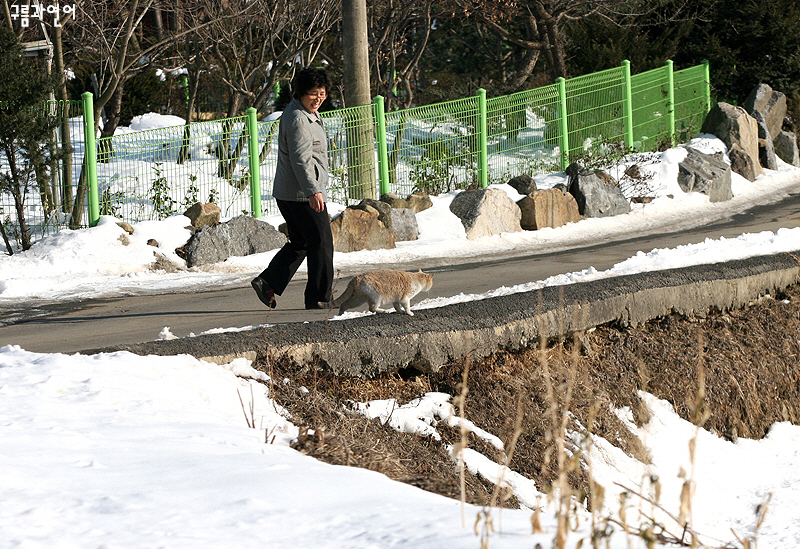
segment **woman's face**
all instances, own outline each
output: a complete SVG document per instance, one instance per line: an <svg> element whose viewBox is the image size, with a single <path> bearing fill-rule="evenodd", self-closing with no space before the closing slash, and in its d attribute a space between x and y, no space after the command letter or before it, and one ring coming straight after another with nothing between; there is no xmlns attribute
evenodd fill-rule
<svg viewBox="0 0 800 549"><path fill-rule="evenodd" d="M305 108L312 113L316 113L327 97L327 90L323 87L314 87L307 91L307 93L301 97L300 101Z"/></svg>

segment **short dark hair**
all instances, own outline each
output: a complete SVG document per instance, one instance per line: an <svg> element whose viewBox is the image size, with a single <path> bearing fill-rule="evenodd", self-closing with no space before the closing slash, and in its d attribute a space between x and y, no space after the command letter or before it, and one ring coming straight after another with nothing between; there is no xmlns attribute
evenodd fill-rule
<svg viewBox="0 0 800 549"><path fill-rule="evenodd" d="M305 95L311 89L317 87L324 87L327 93L333 85L326 71L322 69L308 67L303 69L296 74L292 85L293 93L293 97L298 99Z"/></svg>

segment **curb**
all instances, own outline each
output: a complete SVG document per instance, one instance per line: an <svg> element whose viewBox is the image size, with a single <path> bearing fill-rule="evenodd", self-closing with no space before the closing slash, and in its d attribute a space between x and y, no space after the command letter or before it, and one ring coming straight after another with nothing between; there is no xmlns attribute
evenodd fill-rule
<svg viewBox="0 0 800 549"><path fill-rule="evenodd" d="M430 373L466 357L481 358L500 350L515 350L538 344L540 340L587 330L608 323L634 327L672 312L687 316L704 316L710 311L740 308L767 294L773 295L800 281L800 251L711 264L634 274L536 290L416 311L414 318L401 314L377 314L345 320L279 324L270 327L82 351L83 355L123 350L142 355L169 355L188 354L203 360L223 364L241 356L254 361L258 357L292 362L299 368L321 368L337 375L367 378L408 368Z"/></svg>

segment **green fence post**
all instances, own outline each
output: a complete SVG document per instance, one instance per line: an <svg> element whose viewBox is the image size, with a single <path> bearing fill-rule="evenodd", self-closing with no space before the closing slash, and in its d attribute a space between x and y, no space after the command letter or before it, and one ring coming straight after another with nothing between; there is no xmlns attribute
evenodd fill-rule
<svg viewBox="0 0 800 549"><path fill-rule="evenodd" d="M488 185L488 132L487 109L486 90L482 88L477 90L478 106L478 122L476 129L478 132L478 178L481 188L486 188Z"/></svg>
<svg viewBox="0 0 800 549"><path fill-rule="evenodd" d="M377 135L379 179L379 194L382 195L391 192L389 185L388 149L387 140L384 96L378 95L373 99L374 111L374 115L377 121Z"/></svg>
<svg viewBox="0 0 800 549"><path fill-rule="evenodd" d="M710 111L712 107L711 102L710 70L709 61L707 60L703 60L702 63L704 66L704 80L706 87L705 91L706 107L706 112Z"/></svg>
<svg viewBox="0 0 800 549"><path fill-rule="evenodd" d="M633 148L633 117L632 92L630 62L629 60L623 60L622 63L624 77L625 81L624 98L624 117L625 139L625 143L628 148Z"/></svg>
<svg viewBox="0 0 800 549"><path fill-rule="evenodd" d="M99 222L99 198L97 176L97 159L96 138L94 124L93 96L91 92L83 92L82 97L84 120L84 127L85 149L84 159L88 189L88 223L91 228Z"/></svg>
<svg viewBox="0 0 800 549"><path fill-rule="evenodd" d="M257 112L255 108L251 107L246 110L246 124L248 135L248 150L252 217L261 218L261 200L260 169L258 139Z"/></svg>
<svg viewBox="0 0 800 549"><path fill-rule="evenodd" d="M567 118L568 114L567 110L566 93L566 80L562 77L557 77L557 83L559 102L559 124L560 134L559 138L561 151L560 159L562 171L567 168L569 161L569 139Z"/></svg>
<svg viewBox="0 0 800 549"><path fill-rule="evenodd" d="M672 60L667 60L665 66L668 88L668 124L670 145L675 146L675 104L674 85L673 62Z"/></svg>

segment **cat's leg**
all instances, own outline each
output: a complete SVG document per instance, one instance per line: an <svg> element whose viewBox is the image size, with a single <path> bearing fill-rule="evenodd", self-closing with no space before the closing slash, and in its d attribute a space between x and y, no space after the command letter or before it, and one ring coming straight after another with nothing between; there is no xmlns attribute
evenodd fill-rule
<svg viewBox="0 0 800 549"><path fill-rule="evenodd" d="M402 302L402 306L408 316L414 316L414 314L411 310L410 305L410 300L409 298L405 298L400 302ZM400 310L399 307L398 310Z"/></svg>
<svg viewBox="0 0 800 549"><path fill-rule="evenodd" d="M369 310L374 313L385 313L392 312L388 310L380 308L380 305L382 305L382 299L372 300L372 298L369 302Z"/></svg>
<svg viewBox="0 0 800 549"><path fill-rule="evenodd" d="M346 310L357 307L364 304L366 301L363 297L359 296L354 293L340 305L339 311L339 315L343 314Z"/></svg>

